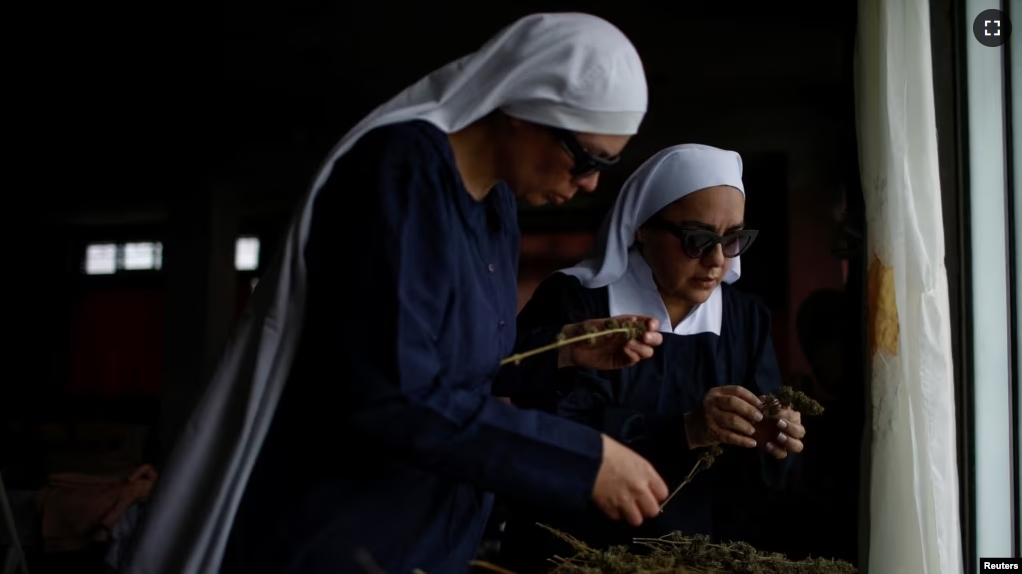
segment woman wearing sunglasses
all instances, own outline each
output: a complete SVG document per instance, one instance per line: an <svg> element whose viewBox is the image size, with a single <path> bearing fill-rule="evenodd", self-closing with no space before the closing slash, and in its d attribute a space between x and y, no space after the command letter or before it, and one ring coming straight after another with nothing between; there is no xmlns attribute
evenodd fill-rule
<svg viewBox="0 0 1022 574"><path fill-rule="evenodd" d="M801 452L804 433L799 413L787 409L774 418L763 419L759 396L779 391L781 378L770 336L770 315L765 306L731 286L741 275L740 256L753 244L757 231L745 229L742 163L739 154L701 145L680 145L663 150L644 163L625 184L598 237L591 258L551 276L538 289L519 317L518 347L528 349L550 340L563 327L585 319L633 313L657 318L664 340L652 359L614 372L562 367L555 382L526 360L521 366L536 373L528 388L501 381L494 390L521 405L549 411L588 425L623 442L650 460L672 488L679 484L694 465L702 447L720 444L746 449L766 481L777 483L786 471L788 454ZM501 553L508 566L519 571L538 571L546 558L565 550L547 543L548 535L534 526L537 521L560 528L597 547L629 543L635 536L659 536L676 530L689 534L712 534L710 479L701 475L669 502L662 515L636 530L625 530L593 514L557 514L536 510L517 511L508 521Z"/></svg>

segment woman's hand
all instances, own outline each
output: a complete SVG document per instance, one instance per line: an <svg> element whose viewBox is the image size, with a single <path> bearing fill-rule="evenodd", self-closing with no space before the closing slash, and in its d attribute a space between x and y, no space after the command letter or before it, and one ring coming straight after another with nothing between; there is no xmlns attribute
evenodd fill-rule
<svg viewBox="0 0 1022 574"><path fill-rule="evenodd" d="M668 495L668 488L653 466L639 455L606 435L602 435L603 455L592 493L592 499L597 507L612 520L624 520L629 524L636 527L642 524L644 518L654 518L659 515L659 505Z"/></svg>
<svg viewBox="0 0 1022 574"><path fill-rule="evenodd" d="M790 408L781 408L777 415L769 416L755 425L755 437L757 442L764 451L778 459L785 459L789 453L801 453L804 446L802 440L805 435L805 430L801 423L801 417L799 412Z"/></svg>
<svg viewBox="0 0 1022 574"><path fill-rule="evenodd" d="M685 414L686 432L690 449L711 446L722 443L754 449L758 443L754 437L756 430L755 424L763 421L765 417L761 412L762 402L751 391L741 386L734 385L713 388L705 395L701 409Z"/></svg>
<svg viewBox="0 0 1022 574"><path fill-rule="evenodd" d="M619 316L613 318L621 323L628 322L645 323L646 331L640 339L632 339L623 333L599 336L592 340L585 341L559 348L558 367L578 367L599 370L615 370L634 365L640 361L652 357L655 347L660 345L664 339L658 331L660 325L656 319L639 316ZM562 334L569 339L595 331L606 330L607 319L595 319L569 325L562 329Z"/></svg>

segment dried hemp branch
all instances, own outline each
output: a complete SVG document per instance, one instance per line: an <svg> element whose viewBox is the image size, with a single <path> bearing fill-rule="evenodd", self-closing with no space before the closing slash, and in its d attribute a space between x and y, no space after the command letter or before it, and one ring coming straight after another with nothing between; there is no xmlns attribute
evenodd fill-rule
<svg viewBox="0 0 1022 574"><path fill-rule="evenodd" d="M671 500L685 485L689 484L694 477L699 471L709 469L712 465L716 457L723 453L723 449L718 445L714 445L701 454L695 465L685 478L669 495L660 506L659 511L662 515L665 507Z"/></svg>
<svg viewBox="0 0 1022 574"><path fill-rule="evenodd" d="M595 344L597 338L617 334L624 334L630 339L639 339L646 331L646 326L644 322L632 320L607 319L604 323L604 329L600 330L591 324L587 326L585 334L580 335L569 338L563 331L558 336L555 342L541 347L507 357L500 362L501 367L511 363L516 365L520 364L522 360L541 353L586 341Z"/></svg>
<svg viewBox="0 0 1022 574"><path fill-rule="evenodd" d="M632 554L627 546L617 546L602 550L593 549L574 537L544 525L539 525L570 546L575 554L569 558L555 556L549 560L556 566L550 572L569 574L815 574L856 574L856 568L847 562L819 558L791 561L782 554L761 552L745 542L713 543L705 536L687 537L677 532L658 538L635 538L634 543L645 548L644 554Z"/></svg>

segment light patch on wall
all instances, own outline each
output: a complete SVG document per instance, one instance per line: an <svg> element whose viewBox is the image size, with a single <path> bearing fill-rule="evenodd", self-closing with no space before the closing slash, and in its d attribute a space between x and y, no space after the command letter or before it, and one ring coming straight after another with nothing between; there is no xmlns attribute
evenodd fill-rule
<svg viewBox="0 0 1022 574"><path fill-rule="evenodd" d="M126 270L156 270L162 268L162 244L158 242L143 242L139 243L128 243L124 245L124 264L123 268Z"/></svg>
<svg viewBox="0 0 1022 574"><path fill-rule="evenodd" d="M117 248L116 244L93 244L86 247L85 268L86 274L93 275L112 274L116 272L117 268Z"/></svg>
<svg viewBox="0 0 1022 574"><path fill-rule="evenodd" d="M96 243L87 245L83 265L84 272L89 275L108 275L123 271L162 270L163 247L162 242L145 242L111 243ZM259 268L260 242L257 237L242 237L236 240L235 259L235 268L239 271L253 271Z"/></svg>
<svg viewBox="0 0 1022 574"><path fill-rule="evenodd" d="M162 268L162 242L132 242L123 244L111 243L98 243L87 245L85 253L84 270L87 275L108 275L123 271L158 270Z"/></svg>
<svg viewBox="0 0 1022 574"><path fill-rule="evenodd" d="M236 271L252 271L258 269L260 244L259 239L254 237L243 237L238 239L236 243L235 262Z"/></svg>

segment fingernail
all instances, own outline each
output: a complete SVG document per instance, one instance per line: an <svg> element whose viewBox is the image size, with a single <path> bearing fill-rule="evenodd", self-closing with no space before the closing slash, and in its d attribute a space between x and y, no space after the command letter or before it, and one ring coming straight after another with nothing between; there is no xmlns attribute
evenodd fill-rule
<svg viewBox="0 0 1022 574"><path fill-rule="evenodd" d="M777 426L779 429L784 430L788 426L786 421L782 419L778 421Z"/></svg>
<svg viewBox="0 0 1022 574"><path fill-rule="evenodd" d="M771 452L775 450L776 448L772 443L769 443L766 445L766 449Z"/></svg>
<svg viewBox="0 0 1022 574"><path fill-rule="evenodd" d="M758 422L762 421L763 417L762 413L758 412L757 411L754 415L754 418L756 422Z"/></svg>
<svg viewBox="0 0 1022 574"><path fill-rule="evenodd" d="M777 438L778 442L784 442L787 440L787 436L782 433L778 433Z"/></svg>

